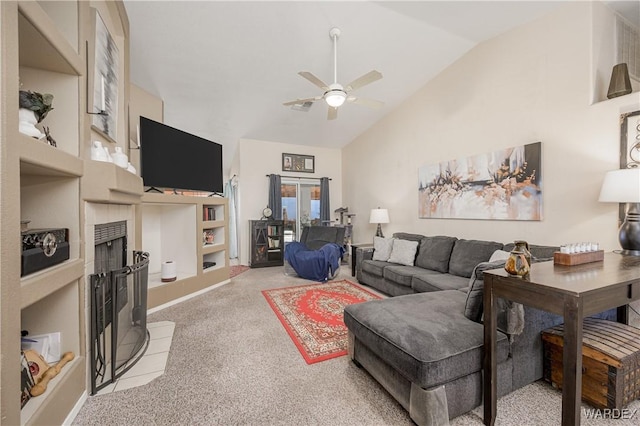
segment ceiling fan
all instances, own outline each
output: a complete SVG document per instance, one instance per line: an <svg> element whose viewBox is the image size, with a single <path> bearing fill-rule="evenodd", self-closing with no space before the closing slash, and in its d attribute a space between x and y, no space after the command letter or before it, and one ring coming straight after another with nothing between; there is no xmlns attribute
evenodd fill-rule
<svg viewBox="0 0 640 426"><path fill-rule="evenodd" d="M376 100L361 98L352 95L351 92L366 85L376 81L382 78L382 74L375 70L369 72L356 79L347 85L343 86L337 82L337 40L342 32L337 28L332 28L329 33L330 36L333 41L334 51L334 80L332 84L328 85L310 72L304 71L297 73L323 90L323 94L315 97L299 99L283 103L284 106L303 104L323 100L328 104L328 120L336 119L338 108L346 102L362 105L372 108L381 108L385 103Z"/></svg>

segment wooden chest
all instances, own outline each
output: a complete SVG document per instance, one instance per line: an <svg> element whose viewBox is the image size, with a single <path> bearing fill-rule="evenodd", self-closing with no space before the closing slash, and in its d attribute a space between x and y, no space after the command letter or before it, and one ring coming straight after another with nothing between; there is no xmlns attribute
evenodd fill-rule
<svg viewBox="0 0 640 426"><path fill-rule="evenodd" d="M629 403L640 398L640 329L612 321L586 318L583 326L582 399L596 408L621 409ZM555 387L562 389L563 324L543 331L542 336L544 351L544 379Z"/></svg>

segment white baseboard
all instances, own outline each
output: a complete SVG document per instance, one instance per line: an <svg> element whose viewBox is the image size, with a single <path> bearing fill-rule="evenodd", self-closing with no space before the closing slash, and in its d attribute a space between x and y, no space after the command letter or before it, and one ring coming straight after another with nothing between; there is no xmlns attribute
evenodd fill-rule
<svg viewBox="0 0 640 426"><path fill-rule="evenodd" d="M63 425L71 425L81 409L86 401L88 397L87 391L83 392L83 393L65 419L63 423Z"/></svg>
<svg viewBox="0 0 640 426"><path fill-rule="evenodd" d="M217 288L230 283L231 279L227 279L227 280L187 295L150 309L148 309L147 313L148 315L164 309L192 298L200 295Z"/></svg>

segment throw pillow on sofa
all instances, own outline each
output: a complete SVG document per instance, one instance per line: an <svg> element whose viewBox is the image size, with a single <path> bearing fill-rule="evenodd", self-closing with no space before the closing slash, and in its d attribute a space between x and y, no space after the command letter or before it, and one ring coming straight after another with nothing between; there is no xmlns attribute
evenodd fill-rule
<svg viewBox="0 0 640 426"><path fill-rule="evenodd" d="M393 238L385 238L374 236L374 250L372 260L384 261L388 261L390 255L392 250L393 242Z"/></svg>
<svg viewBox="0 0 640 426"><path fill-rule="evenodd" d="M415 266L444 273L447 273L449 269L449 261L452 250L457 239L456 237L442 236L433 236L431 237L426 237L421 240L418 252L418 255L415 261Z"/></svg>
<svg viewBox="0 0 640 426"><path fill-rule="evenodd" d="M502 250L496 250L492 255L490 259L489 258L489 262L493 262L501 260L507 260L510 256L510 252Z"/></svg>
<svg viewBox="0 0 640 426"><path fill-rule="evenodd" d="M388 262L400 264L413 267L418 246L418 242L400 239L393 239L393 244L390 256L389 257Z"/></svg>

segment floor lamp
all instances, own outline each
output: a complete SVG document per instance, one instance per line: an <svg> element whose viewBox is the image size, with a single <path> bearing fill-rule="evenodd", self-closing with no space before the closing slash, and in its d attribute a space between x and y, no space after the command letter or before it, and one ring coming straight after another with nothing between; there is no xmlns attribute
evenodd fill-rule
<svg viewBox="0 0 640 426"><path fill-rule="evenodd" d="M625 219L620 227L619 234L619 241L622 248L622 254L629 255L640 256L640 168L631 168L627 169L621 169L607 172L600 193L599 201L606 202L627 203Z"/></svg>
<svg viewBox="0 0 640 426"><path fill-rule="evenodd" d="M370 215L370 223L377 223L377 229L376 236L384 238L382 231L381 226L382 223L389 223L389 215L387 209L382 209L379 207L376 209L372 209Z"/></svg>

